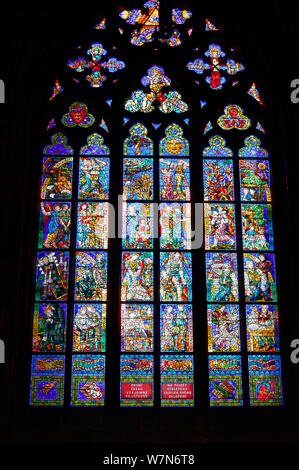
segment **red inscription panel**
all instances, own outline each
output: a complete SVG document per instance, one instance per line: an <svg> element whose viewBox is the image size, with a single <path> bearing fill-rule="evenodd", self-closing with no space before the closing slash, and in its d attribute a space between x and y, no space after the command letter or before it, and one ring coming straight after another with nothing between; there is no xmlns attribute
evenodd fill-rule
<svg viewBox="0 0 299 470"><path fill-rule="evenodd" d="M193 397L193 384L191 383L163 383L162 386L162 399L192 399Z"/></svg>
<svg viewBox="0 0 299 470"><path fill-rule="evenodd" d="M124 399L151 399L152 397L152 383L131 383L127 382L121 384L121 398Z"/></svg>

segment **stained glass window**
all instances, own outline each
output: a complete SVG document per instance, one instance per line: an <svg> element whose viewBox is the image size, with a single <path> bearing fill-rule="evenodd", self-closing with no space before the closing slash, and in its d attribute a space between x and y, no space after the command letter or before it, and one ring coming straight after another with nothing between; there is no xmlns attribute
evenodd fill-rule
<svg viewBox="0 0 299 470"><path fill-rule="evenodd" d="M108 19L99 16L90 35L65 61L65 72L53 82L49 95L49 114L44 124L45 132L40 150L41 170L34 272L35 278L33 309L30 404L36 406L102 407L108 403L123 407L277 406L283 403L281 361L279 275L276 264L275 215L270 141L263 94L253 79L243 57L217 21L204 18L197 25L195 12L167 6L161 13L159 0L149 0L129 10L122 5L115 14L119 25L112 32ZM169 16L167 34L164 27L167 11Z"/></svg>

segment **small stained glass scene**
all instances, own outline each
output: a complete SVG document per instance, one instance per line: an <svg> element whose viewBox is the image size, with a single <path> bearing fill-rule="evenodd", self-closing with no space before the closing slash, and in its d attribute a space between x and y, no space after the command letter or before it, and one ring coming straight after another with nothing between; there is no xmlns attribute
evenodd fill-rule
<svg viewBox="0 0 299 470"><path fill-rule="evenodd" d="M41 202L40 213L40 222L38 246L41 249L46 248L53 249L57 249L69 248L70 238L71 212L71 204L65 202L61 203L57 202L48 202Z"/></svg>
<svg viewBox="0 0 299 470"><path fill-rule="evenodd" d="M33 333L32 350L35 352L64 352L65 350L67 315L67 305L53 302L51 303L40 303L35 304L34 309Z"/></svg>
<svg viewBox="0 0 299 470"><path fill-rule="evenodd" d="M265 160L240 160L239 164L240 172L241 200L245 202L249 202L253 203L258 202L271 202L271 176L269 162Z"/></svg>
<svg viewBox="0 0 299 470"><path fill-rule="evenodd" d="M160 317L160 327L161 351L165 353L169 352L174 353L180 353L193 352L193 325L192 306L188 304L161 304Z"/></svg>
<svg viewBox="0 0 299 470"><path fill-rule="evenodd" d="M73 164L73 158L49 157L44 157L43 161L41 187L41 198L50 200L57 199L67 200L72 198L72 193Z"/></svg>
<svg viewBox="0 0 299 470"><path fill-rule="evenodd" d="M279 352L280 348L279 343L279 326L278 309L277 305L265 304L251 304L246 306L247 341L248 352Z"/></svg>
<svg viewBox="0 0 299 470"><path fill-rule="evenodd" d="M78 199L92 199L107 200L109 197L109 174L110 160L106 158L89 157L81 158L80 157L79 170Z"/></svg>
<svg viewBox="0 0 299 470"><path fill-rule="evenodd" d="M124 252L122 255L122 291L121 293L122 301L146 301L153 300L153 253L149 252Z"/></svg>
<svg viewBox="0 0 299 470"><path fill-rule="evenodd" d="M165 137L160 141L159 148L160 155L163 156L175 157L188 156L189 154L189 143L187 139L183 137L183 129L176 124L172 124L166 128L165 133Z"/></svg>
<svg viewBox="0 0 299 470"><path fill-rule="evenodd" d="M130 136L125 139L123 149L124 155L128 155L147 156L153 155L153 142L147 135L148 131L146 127L140 123L137 123L130 128L129 133L130 131Z"/></svg>
<svg viewBox="0 0 299 470"><path fill-rule="evenodd" d="M205 231L205 246L206 250L230 250L236 248L235 214L235 206L231 204L205 204L204 209Z"/></svg>
<svg viewBox="0 0 299 470"><path fill-rule="evenodd" d="M125 158L123 164L123 200L153 200L153 159L146 158L142 159L136 158Z"/></svg>
<svg viewBox="0 0 299 470"><path fill-rule="evenodd" d="M153 249L153 205L149 203L132 203L123 203L122 211L123 221L123 231L122 244L124 249Z"/></svg>
<svg viewBox="0 0 299 470"><path fill-rule="evenodd" d="M253 135L252 135L244 139L244 146L240 148L238 154L240 158L268 158L269 154L267 150L261 147L261 140L255 136Z"/></svg>
<svg viewBox="0 0 299 470"><path fill-rule="evenodd" d="M107 203L99 202L100 203L92 202L83 202L78 205L77 228L77 248L88 248L99 249L108 247L108 221L109 209Z"/></svg>
<svg viewBox="0 0 299 470"><path fill-rule="evenodd" d="M110 151L109 147L103 144L104 140L104 138L100 135L96 133L93 134L87 137L87 144L83 146L80 150L80 154L83 155L109 155Z"/></svg>
<svg viewBox="0 0 299 470"><path fill-rule="evenodd" d="M153 304L136 304L123 304L121 308L121 352L153 352Z"/></svg>
<svg viewBox="0 0 299 470"><path fill-rule="evenodd" d="M227 147L226 146L226 140L222 137L218 135L215 135L209 139L209 146L203 149L203 157L218 157L216 158L225 157L232 157L233 153L231 149Z"/></svg>
<svg viewBox="0 0 299 470"><path fill-rule="evenodd" d="M75 301L107 301L107 253L99 251L90 252L86 251L76 253L75 285Z"/></svg>
<svg viewBox="0 0 299 470"><path fill-rule="evenodd" d="M183 159L164 159L160 158L160 174L159 178L160 182L160 199L163 201L190 201L190 167L189 160Z"/></svg>
<svg viewBox="0 0 299 470"><path fill-rule="evenodd" d="M242 218L243 240L243 247L245 251L266 250L273 250L273 238L272 215L272 205L254 204L242 204L242 210L241 208Z"/></svg>
<svg viewBox="0 0 299 470"><path fill-rule="evenodd" d="M69 256L68 252L59 251L55 252L48 252L42 251L38 253L36 267L36 277L35 300L38 301L67 300L68 288L68 274Z"/></svg>
<svg viewBox="0 0 299 470"><path fill-rule="evenodd" d="M187 203L160 203L159 208L160 234L160 245L161 249L175 249L180 250L191 249L191 205Z"/></svg>
<svg viewBox="0 0 299 470"><path fill-rule="evenodd" d="M160 298L161 302L187 302L192 301L192 271L191 254L187 252L178 252L172 251L168 253L161 251L160 260Z"/></svg>
<svg viewBox="0 0 299 470"><path fill-rule="evenodd" d="M208 352L241 352L240 335L240 323L239 306L232 304L210 304L208 307Z"/></svg>
<svg viewBox="0 0 299 470"><path fill-rule="evenodd" d="M245 300L251 302L277 302L276 272L274 254L259 252L261 253L248 253L244 254L244 273L245 295Z"/></svg>
<svg viewBox="0 0 299 470"><path fill-rule="evenodd" d="M71 146L67 144L68 140L66 136L61 133L56 133L58 134L54 134L51 138L51 143L44 147L43 152L46 155L73 155L74 151L72 147Z"/></svg>
<svg viewBox="0 0 299 470"><path fill-rule="evenodd" d="M73 324L73 351L80 352L105 352L106 344L106 305L99 303L94 304L89 303L87 304L79 304L75 305Z"/></svg>
<svg viewBox="0 0 299 470"><path fill-rule="evenodd" d="M220 160L214 159L212 160L203 160L203 172L204 194L204 201L217 201L221 202L226 201L234 201L234 189L233 166L233 160Z"/></svg>
<svg viewBox="0 0 299 470"><path fill-rule="evenodd" d="M210 302L233 302L238 301L239 296L238 289L237 255L234 253L206 253L206 270L207 292L207 300Z"/></svg>

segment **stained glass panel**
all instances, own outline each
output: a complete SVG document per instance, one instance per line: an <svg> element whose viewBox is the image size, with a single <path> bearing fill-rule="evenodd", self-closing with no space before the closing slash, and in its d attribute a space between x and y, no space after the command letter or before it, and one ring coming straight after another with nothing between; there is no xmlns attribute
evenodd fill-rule
<svg viewBox="0 0 299 470"><path fill-rule="evenodd" d="M48 303L46 304L35 304L34 308L33 331L33 335L32 350L35 352L65 352L66 327L67 313L67 308L66 304L54 303Z"/></svg>
<svg viewBox="0 0 299 470"><path fill-rule="evenodd" d="M281 361L279 356L271 355L256 355L252 356L249 356L249 363L248 361L249 369L250 393L250 404L253 406L271 406L275 405L277 406L282 405L283 396L282 392L281 373Z"/></svg>
<svg viewBox="0 0 299 470"><path fill-rule="evenodd" d="M56 249L69 248L71 216L71 204L63 202L63 203L44 201L46 202L41 202L40 211L39 229L38 248L45 248Z"/></svg>
<svg viewBox="0 0 299 470"><path fill-rule="evenodd" d="M251 302L277 302L276 274L275 259L273 254L259 253L244 253L244 272L245 294L245 300Z"/></svg>
<svg viewBox="0 0 299 470"><path fill-rule="evenodd" d="M72 155L73 151L72 147L67 144L68 140L66 136L61 133L56 133L58 134L54 134L51 138L51 144L48 145L44 147L43 152L46 155Z"/></svg>
<svg viewBox="0 0 299 470"><path fill-rule="evenodd" d="M224 108L224 114L219 117L217 121L219 127L226 131L233 130L233 129L243 131L248 129L251 125L251 120L244 114L244 110L239 106L235 104L230 104Z"/></svg>
<svg viewBox="0 0 299 470"><path fill-rule="evenodd" d="M95 133L87 137L87 144L80 149L80 154L83 155L109 155L110 151L108 146L104 145L104 138L99 134Z"/></svg>
<svg viewBox="0 0 299 470"><path fill-rule="evenodd" d="M206 250L226 250L235 249L236 245L235 220L235 209L233 204L205 204L204 207L205 235L205 246Z"/></svg>
<svg viewBox="0 0 299 470"><path fill-rule="evenodd" d="M210 384L209 388L210 400L210 406L239 406L243 404L242 395L241 364L241 356L213 355L209 357L209 378Z"/></svg>
<svg viewBox="0 0 299 470"><path fill-rule="evenodd" d="M107 300L107 252L87 252L77 252L76 257L75 286L75 300L80 301L91 301L95 300L99 301L103 301Z"/></svg>
<svg viewBox="0 0 299 470"><path fill-rule="evenodd" d="M38 253L37 259L36 272L35 300L39 301L66 300L67 298L68 273L69 259L69 254L66 252L47 252L43 251Z"/></svg>
<svg viewBox="0 0 299 470"><path fill-rule="evenodd" d="M105 352L106 348L106 305L97 303L93 304L77 304L74 308L73 331L73 351L80 352Z"/></svg>
<svg viewBox="0 0 299 470"><path fill-rule="evenodd" d="M72 195L72 185L73 163L73 158L45 157L43 159L42 175L41 188L41 199L70 199Z"/></svg>
<svg viewBox="0 0 299 470"><path fill-rule="evenodd" d="M232 157L232 150L227 147L226 146L226 140L222 137L218 135L215 135L209 139L209 146L203 149L203 156L206 157Z"/></svg>
<svg viewBox="0 0 299 470"><path fill-rule="evenodd" d="M270 181L271 177L269 162L264 160L240 160L239 164L240 168L241 200L245 202L271 202L271 185Z"/></svg>
<svg viewBox="0 0 299 470"><path fill-rule="evenodd" d="M200 58L195 59L194 62L190 62L187 64L187 68L192 71L199 75L203 74L206 75L205 71L208 71L209 75L205 77L205 80L209 85L212 90L218 90L222 89L223 85L227 80L225 76L223 76L222 72L225 72L230 75L235 75L239 72L243 71L246 68L240 63L228 58L225 59L226 53L222 50L220 45L214 43L210 44L208 49L205 53L205 56L209 58L209 64Z"/></svg>
<svg viewBox="0 0 299 470"><path fill-rule="evenodd" d="M110 164L108 158L85 157L87 158L80 158L79 165L79 173L78 196L79 199L108 199L109 195L109 170Z"/></svg>
<svg viewBox="0 0 299 470"><path fill-rule="evenodd" d="M123 199L134 200L153 200L153 159L145 158L141 159L133 158L126 158L123 162Z"/></svg>
<svg viewBox="0 0 299 470"><path fill-rule="evenodd" d="M238 282L237 259L237 255L234 253L206 253L206 270L207 292L207 300L215 302L233 302L238 301Z"/></svg>
<svg viewBox="0 0 299 470"><path fill-rule="evenodd" d="M161 406L194 406L193 375L194 370L193 363L193 356L189 355L161 355Z"/></svg>
<svg viewBox="0 0 299 470"><path fill-rule="evenodd" d="M88 107L85 103L79 102L74 102L68 107L68 112L63 115L61 119L61 123L68 128L72 128L76 127L85 128L92 126L95 121L95 116L88 112Z"/></svg>
<svg viewBox="0 0 299 470"><path fill-rule="evenodd" d="M181 96L182 95L175 90L163 93L164 92L163 88L170 86L171 82L170 78L165 75L164 70L161 66L155 65L147 70L147 74L141 80L142 86L150 88L145 92L142 90L136 90L132 92L131 97L125 104L125 109L130 112L133 113L140 111L144 113L149 113L155 110L157 104L160 111L164 113L172 113L170 112L182 113L188 111L188 105L182 100ZM172 38L175 40L173 41L165 39L167 43L173 45L177 45L177 38ZM178 131L172 130L176 133ZM168 128L172 128L172 125Z"/></svg>
<svg viewBox="0 0 299 470"><path fill-rule="evenodd" d="M132 126L129 131L131 136L124 140L123 151L124 155L150 156L153 155L153 142L147 135L148 132L145 126L140 123L137 123Z"/></svg>
<svg viewBox="0 0 299 470"><path fill-rule="evenodd" d="M160 198L163 202L163 200L173 201L177 200L188 201L190 200L190 167L189 160L185 159L160 159L160 172L159 176L160 180Z"/></svg>
<svg viewBox="0 0 299 470"><path fill-rule="evenodd" d="M78 205L77 226L77 240L76 244L77 248L88 248L99 249L108 247L108 210L109 206L107 203L83 202Z"/></svg>
<svg viewBox="0 0 299 470"><path fill-rule="evenodd" d="M161 232L160 237L160 245L161 249L191 249L191 206L189 203L185 204L181 203L161 203L159 207L160 213L159 219Z"/></svg>
<svg viewBox="0 0 299 470"><path fill-rule="evenodd" d="M248 352L279 352L280 349L279 344L279 326L278 309L277 305L261 304L246 305L247 340L247 344Z"/></svg>
<svg viewBox="0 0 299 470"><path fill-rule="evenodd" d="M143 252L124 252L122 255L122 278L121 297L122 301L146 301L153 300L153 253Z"/></svg>
<svg viewBox="0 0 299 470"><path fill-rule="evenodd" d="M241 148L238 153L240 158L267 158L269 155L267 150L261 147L261 140L255 136L253 135L252 135L244 139L244 147Z"/></svg>
<svg viewBox="0 0 299 470"><path fill-rule="evenodd" d="M154 363L152 355L143 355L140 354L136 355L122 355L120 361L120 377L121 381L120 386L120 406L152 406L153 404L154 393L153 384L153 369Z"/></svg>
<svg viewBox="0 0 299 470"><path fill-rule="evenodd" d="M123 223L122 244L123 248L130 249L153 249L153 205L149 203L123 203Z"/></svg>
<svg viewBox="0 0 299 470"><path fill-rule="evenodd" d="M160 332L161 352L193 352L193 326L192 305L184 304L162 304L160 308Z"/></svg>
<svg viewBox="0 0 299 470"><path fill-rule="evenodd" d="M105 398L105 355L83 355L74 355L72 359L72 391L71 406L103 406Z"/></svg>
<svg viewBox="0 0 299 470"><path fill-rule="evenodd" d="M162 252L160 255L160 300L163 302L184 302L192 301L192 266L191 253L175 252Z"/></svg>
<svg viewBox="0 0 299 470"><path fill-rule="evenodd" d="M273 237L272 214L272 205L265 205L261 204L257 205L252 204L248 205L242 204L241 208L242 216L243 240L243 246L244 250L273 250Z"/></svg>
<svg viewBox="0 0 299 470"><path fill-rule="evenodd" d="M121 352L149 352L153 351L153 305L149 304L123 304L121 308Z"/></svg>
<svg viewBox="0 0 299 470"><path fill-rule="evenodd" d="M212 160L203 160L203 165L204 196L204 201L233 201L234 199L233 167L233 163L232 160L218 160L214 159Z"/></svg>
<svg viewBox="0 0 299 470"><path fill-rule="evenodd" d="M221 304L211 305L208 305L208 352L239 352L241 347L240 342L240 327L239 306L231 304Z"/></svg>
<svg viewBox="0 0 299 470"><path fill-rule="evenodd" d="M159 146L159 154L162 156L169 156L173 157L188 156L189 154L189 144L188 140L183 137L183 129L176 124L172 124L166 128L165 133L166 137L161 140Z"/></svg>

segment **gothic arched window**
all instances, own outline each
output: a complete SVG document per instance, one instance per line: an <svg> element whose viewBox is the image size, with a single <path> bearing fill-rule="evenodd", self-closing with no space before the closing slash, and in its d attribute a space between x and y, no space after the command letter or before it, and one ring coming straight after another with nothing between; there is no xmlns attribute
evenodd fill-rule
<svg viewBox="0 0 299 470"><path fill-rule="evenodd" d="M55 83L49 101L49 116L41 152L41 196L36 261L36 278L33 317L30 404L34 406L130 406L209 406L282 405L282 397L277 286L272 216L271 157L263 97L239 53L222 28L211 19L200 18L192 11L172 8L169 18L160 17L158 0L150 0L134 10L119 9L118 21L100 17L88 36L66 60L65 70Z"/></svg>

